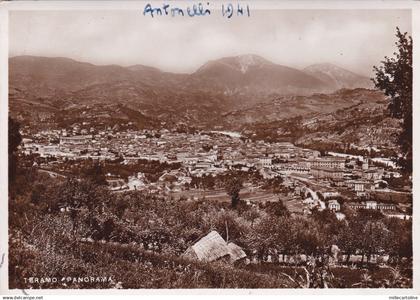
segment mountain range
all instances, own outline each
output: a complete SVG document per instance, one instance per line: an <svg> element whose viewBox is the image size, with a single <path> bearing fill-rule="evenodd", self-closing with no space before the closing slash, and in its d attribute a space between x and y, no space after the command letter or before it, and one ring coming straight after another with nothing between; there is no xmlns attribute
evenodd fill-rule
<svg viewBox="0 0 420 300"><path fill-rule="evenodd" d="M276 122L296 117L313 118L360 105L375 108L378 113L386 107L384 95L371 89L372 85L370 79L329 63L312 65L301 70L276 64L256 55L242 55L223 58L207 62L191 74L180 74L165 72L153 67L138 65L126 67L115 65L99 66L66 58L59 58L28 56L13 57L9 59L9 105L11 115L18 119L23 123L34 126L59 127L67 126L77 122L87 122L94 125L111 125L119 123L130 122L139 128L186 125L201 128L225 128L239 130L250 129L252 125Z"/></svg>
<svg viewBox="0 0 420 300"><path fill-rule="evenodd" d="M216 89L220 92L227 95L238 94L252 94L265 95L273 93L282 94L306 95L316 92L329 92L342 88L370 88L371 84L368 78L331 64L322 64L312 65L302 70L296 69L281 65L275 64L257 55L243 55L234 57L228 57L208 62L191 74L179 74L164 72L156 68L140 65L125 67L114 65L99 66L88 63L80 62L66 58L55 58L28 56L21 56L9 58L10 80L13 84L30 86L38 96L47 96L56 91L70 92L80 90L87 87L99 84L108 84L123 81L134 83L138 86L166 87L180 89L198 89L202 91L212 91Z"/></svg>

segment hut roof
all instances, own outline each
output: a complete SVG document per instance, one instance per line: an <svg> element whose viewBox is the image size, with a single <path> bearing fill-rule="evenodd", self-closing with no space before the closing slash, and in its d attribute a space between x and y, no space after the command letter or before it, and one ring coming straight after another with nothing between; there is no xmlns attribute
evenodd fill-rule
<svg viewBox="0 0 420 300"><path fill-rule="evenodd" d="M207 261L209 262L214 261L227 255L229 255L229 251L226 243L222 237L216 231L212 231L202 238L191 247L194 251L198 259L202 261Z"/></svg>
<svg viewBox="0 0 420 300"><path fill-rule="evenodd" d="M227 244L227 245L230 257L230 261L233 262L234 262L241 259L246 257L246 255L242 248L232 242L231 242Z"/></svg>
<svg viewBox="0 0 420 300"><path fill-rule="evenodd" d="M242 248L232 242L226 243L217 231L212 231L199 240L193 245L187 249L187 250L184 254L184 256L188 257L202 261L210 262L215 261L224 257L229 257L230 262L234 262L243 258L247 256L246 255Z"/></svg>

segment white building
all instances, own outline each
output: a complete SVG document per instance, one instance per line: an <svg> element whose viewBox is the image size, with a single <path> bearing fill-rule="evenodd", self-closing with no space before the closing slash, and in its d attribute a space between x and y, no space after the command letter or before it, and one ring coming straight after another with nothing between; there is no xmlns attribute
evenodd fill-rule
<svg viewBox="0 0 420 300"><path fill-rule="evenodd" d="M329 210L334 211L339 211L341 207L340 206L340 205L337 200L332 200L328 201L328 206Z"/></svg>
<svg viewBox="0 0 420 300"><path fill-rule="evenodd" d="M127 185L130 191L131 190L138 190L145 187L145 183L140 179L136 177L132 176L131 175L128 179L128 181Z"/></svg>
<svg viewBox="0 0 420 300"><path fill-rule="evenodd" d="M259 162L262 167L264 167L268 168L272 166L272 159L269 157L264 157L259 159Z"/></svg>
<svg viewBox="0 0 420 300"><path fill-rule="evenodd" d="M346 159L345 158L331 157L323 157L321 158L307 160L307 163L308 167L313 168L325 168L340 169L344 169L345 167L345 163Z"/></svg>

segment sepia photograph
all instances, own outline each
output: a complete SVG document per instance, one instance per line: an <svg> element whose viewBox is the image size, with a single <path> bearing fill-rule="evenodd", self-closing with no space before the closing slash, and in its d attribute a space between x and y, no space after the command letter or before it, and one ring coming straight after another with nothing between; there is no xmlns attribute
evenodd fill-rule
<svg viewBox="0 0 420 300"><path fill-rule="evenodd" d="M255 1L171 2L136 2L135 9L79 9L17 9L8 11L7 76L7 106L8 184L2 190L7 207L7 256L3 257L8 266L7 289L13 290L253 289L413 289L413 39L413 9L377 7L366 9L259 7Z"/></svg>

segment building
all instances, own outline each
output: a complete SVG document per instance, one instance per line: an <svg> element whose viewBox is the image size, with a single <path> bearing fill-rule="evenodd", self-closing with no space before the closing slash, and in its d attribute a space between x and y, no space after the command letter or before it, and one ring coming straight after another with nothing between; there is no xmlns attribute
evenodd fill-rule
<svg viewBox="0 0 420 300"><path fill-rule="evenodd" d="M364 192L365 190L365 183L363 182L354 182L354 191L359 192Z"/></svg>
<svg viewBox="0 0 420 300"><path fill-rule="evenodd" d="M200 161L201 162L197 162L195 166L195 168L200 169L208 169L212 167L212 163L208 162Z"/></svg>
<svg viewBox="0 0 420 300"><path fill-rule="evenodd" d="M363 202L353 202L346 204L351 208L356 210L361 209L366 209L366 204Z"/></svg>
<svg viewBox="0 0 420 300"><path fill-rule="evenodd" d="M311 174L316 178L323 178L328 179L339 180L343 179L344 173L345 172L341 169L335 168L317 167L314 167L316 168L311 168Z"/></svg>
<svg viewBox="0 0 420 300"><path fill-rule="evenodd" d="M259 162L262 167L264 167L268 168L272 166L272 159L269 157L264 157L259 159Z"/></svg>
<svg viewBox="0 0 420 300"><path fill-rule="evenodd" d="M142 180L134 176L130 176L129 178L128 176L128 181L127 185L129 190L138 190L143 188L147 185Z"/></svg>
<svg viewBox="0 0 420 300"><path fill-rule="evenodd" d="M375 201L366 201L365 203L366 209L378 209L377 202Z"/></svg>
<svg viewBox="0 0 420 300"><path fill-rule="evenodd" d="M372 170L367 170L364 172L363 173L363 178L367 180L378 180L382 178L383 170L375 169L370 169Z"/></svg>
<svg viewBox="0 0 420 300"><path fill-rule="evenodd" d="M287 164L279 164L275 165L278 170L285 174L309 174L310 170L307 166L305 166L297 164L289 164L285 163Z"/></svg>
<svg viewBox="0 0 420 300"><path fill-rule="evenodd" d="M329 200L328 203L328 209L334 211L339 211L341 207L340 206L340 202L339 204L337 200Z"/></svg>
<svg viewBox="0 0 420 300"><path fill-rule="evenodd" d="M362 170L368 170L369 168L369 166L368 159L364 159L362 163Z"/></svg>
<svg viewBox="0 0 420 300"><path fill-rule="evenodd" d="M72 136L68 137L62 136L60 138L60 145L78 145L85 144L91 141L92 139L92 135L79 135L77 136Z"/></svg>
<svg viewBox="0 0 420 300"><path fill-rule="evenodd" d="M345 167L345 163L346 159L345 158L333 157L323 157L321 158L306 160L308 167L313 168L333 168L344 169Z"/></svg>
<svg viewBox="0 0 420 300"><path fill-rule="evenodd" d="M56 145L39 145L37 149L41 157L54 157L59 155L60 153L59 147Z"/></svg>
<svg viewBox="0 0 420 300"><path fill-rule="evenodd" d="M396 210L396 205L391 203L377 203L377 209L382 210Z"/></svg>
<svg viewBox="0 0 420 300"><path fill-rule="evenodd" d="M370 201L358 202L353 202L348 204L349 207L353 209L363 209L378 210L383 211L396 210L396 205L391 203L379 203L376 201L368 200Z"/></svg>
<svg viewBox="0 0 420 300"><path fill-rule="evenodd" d="M408 214L400 212L394 211L388 211L384 212L384 215L389 218L397 218L403 220L408 220L412 219L412 216Z"/></svg>
<svg viewBox="0 0 420 300"><path fill-rule="evenodd" d="M326 199L340 196L340 193L336 191L325 191L321 193L325 200Z"/></svg>

